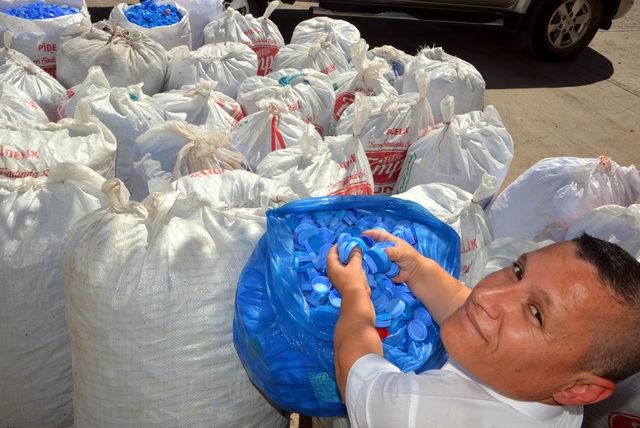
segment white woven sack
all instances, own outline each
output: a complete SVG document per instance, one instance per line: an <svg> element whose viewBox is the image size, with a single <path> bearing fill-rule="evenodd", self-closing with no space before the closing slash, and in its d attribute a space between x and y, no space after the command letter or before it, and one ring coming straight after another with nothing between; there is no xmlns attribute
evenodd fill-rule
<svg viewBox="0 0 640 428"><path fill-rule="evenodd" d="M0 120L4 120L15 124L40 123L47 123L48 119L45 113L39 105L26 93L11 84L0 82Z"/></svg>
<svg viewBox="0 0 640 428"><path fill-rule="evenodd" d="M310 124L299 140L298 146L279 150L266 155L256 168L256 173L263 177L272 179L291 188L299 197L303 198L336 195L368 195L373 193L373 177L363 148L360 142L349 136L328 137L324 142Z"/></svg>
<svg viewBox="0 0 640 428"><path fill-rule="evenodd" d="M163 46L167 51L178 46L185 46L190 49L192 45L191 30L189 14L188 10L172 0L152 0L157 4L174 6L182 16L179 22L170 25L166 25L148 28L138 25L129 21L125 14L125 10L130 6L126 3L120 3L112 9L109 19L119 27L127 29L135 29L145 34Z"/></svg>
<svg viewBox="0 0 640 428"><path fill-rule="evenodd" d="M62 42L57 54L58 78L60 82L68 88L81 83L86 77L90 68L94 66L100 66L110 84L115 87L124 87L135 84L142 83L144 92L148 95L152 95L161 91L163 86L168 62L166 50L158 43L146 35L134 29L126 29L118 28L114 31L108 23L102 22L92 25L79 25L68 29L62 36Z"/></svg>
<svg viewBox="0 0 640 428"><path fill-rule="evenodd" d="M447 54L440 48L427 48L418 53L406 67L402 92L417 92L417 78L423 75L428 77L431 82L429 94L429 101L434 111L434 117L437 124L445 120L445 113L441 111L441 101L447 96L452 96L456 99L455 110L456 115L482 110L484 105L485 80L474 66L465 61Z"/></svg>
<svg viewBox="0 0 640 428"><path fill-rule="evenodd" d="M154 193L142 203L130 202L127 190L119 180L108 180L103 187L109 201L109 207L85 217L68 235L63 252L66 307L73 356L74 412L76 426L145 427L187 426L192 427L285 427L289 422L269 405L250 382L233 346L232 335L235 289L241 270L265 229L265 211L293 197L291 190L245 171L231 171L214 176L206 172L178 180L174 185L178 191Z"/></svg>
<svg viewBox="0 0 640 428"><path fill-rule="evenodd" d="M637 259L640 260L640 204L634 204L627 207L616 205L605 205L594 209L586 213L575 221L569 228L565 236L566 240L574 239L585 233L600 239L617 244Z"/></svg>
<svg viewBox="0 0 640 428"><path fill-rule="evenodd" d="M133 150L133 164L130 189L133 197L137 200L141 200L149 194L158 180L169 182L180 177L205 169L247 169L247 162L243 155L231 145L231 137L227 132L213 131L179 121L169 121L155 126L137 138Z"/></svg>
<svg viewBox="0 0 640 428"><path fill-rule="evenodd" d="M441 183L433 183L414 187L405 192L394 196L399 198L413 201L420 204L441 220L454 228L461 238L461 269L460 280L469 287L473 287L482 279L485 266L488 260L487 247L492 240L483 208L477 203L495 192L496 178L486 174L483 178L481 185L473 195L453 185Z"/></svg>
<svg viewBox="0 0 640 428"><path fill-rule="evenodd" d="M281 101L266 99L258 103L260 111L247 116L236 125L232 131L232 145L246 157L249 167L254 170L262 159L270 152L298 145L301 138L307 127L301 119L290 113Z"/></svg>
<svg viewBox="0 0 640 428"><path fill-rule="evenodd" d="M352 24L343 20L326 17L316 17L300 22L295 28L291 40L291 44L314 43L322 41L327 41L340 48L349 62L352 58L352 49L360 39L360 31Z"/></svg>
<svg viewBox="0 0 640 428"><path fill-rule="evenodd" d="M604 155L597 159L591 158L560 157L543 159L532 166L506 188L495 200L487 213L495 238L507 237L538 240L545 239L562 240L569 227L580 217L594 208L605 205L618 205L626 207L635 202L640 193L640 175L635 166L622 167Z"/></svg>
<svg viewBox="0 0 640 428"><path fill-rule="evenodd" d="M230 7L213 19L204 29L204 35L205 43L238 42L249 46L256 54L258 59L257 74L261 76L267 75L271 70L274 59L279 49L286 45L278 27L268 18L279 5L280 1L271 1L267 7L263 16L256 18L249 14L245 16Z"/></svg>
<svg viewBox="0 0 640 428"><path fill-rule="evenodd" d="M403 87L405 69L407 68L409 63L413 60L413 56L410 55L401 50L389 45L384 45L369 50L367 56L369 59L380 58L385 60L389 66L389 71L385 74L385 78L390 82L399 93L402 93Z"/></svg>
<svg viewBox="0 0 640 428"><path fill-rule="evenodd" d="M11 33L4 32L4 41L5 47L0 50L0 81L4 83L10 84L23 91L37 103L45 112L49 120L54 122L58 120L58 116L56 108L57 104L66 97L65 88L55 79L38 67L30 60L26 56L11 48Z"/></svg>
<svg viewBox="0 0 640 428"><path fill-rule="evenodd" d="M278 100L285 104L289 112L300 118L306 123L313 124L321 135L325 134L331 123L331 111L335 101L335 96L330 78L326 75L311 69L283 69L271 73L267 76L257 76L246 79L239 87L237 99L246 115L259 111L257 105L261 100L268 99Z"/></svg>
<svg viewBox="0 0 640 428"><path fill-rule="evenodd" d="M116 140L112 133L95 117L91 115L90 108L86 103L81 103L74 118L63 119L56 123L39 124L35 123L19 125L0 121L0 177L17 178L31 177L36 178L48 175L50 169L61 163L71 163L91 168L106 178L113 177L115 166Z"/></svg>
<svg viewBox="0 0 640 428"><path fill-rule="evenodd" d="M73 425L72 402L71 355L64 315L63 276L61 254L63 237L75 222L90 212L103 206L104 199L100 190L105 179L87 167L70 164L60 164L51 169L48 177L10 179L0 177L0 273L2 280L0 291L0 384L0 419L4 426L21 427L66 427Z"/></svg>
<svg viewBox="0 0 640 428"><path fill-rule="evenodd" d="M280 49L274 60L272 70L275 71L283 69L312 69L323 73L331 77L349 70L350 66L343 51L330 42L324 41L319 42L287 45Z"/></svg>
<svg viewBox="0 0 640 428"><path fill-rule="evenodd" d="M332 135L343 112L354 102L356 94L360 93L367 96L384 95L389 96L398 94L394 87L384 78L384 74L388 72L389 67L385 61L379 58L374 58L372 61L366 58L368 46L364 40L360 40L354 47L353 52L353 58L352 63L355 69L353 70L338 74L332 78L336 96L333 112L331 127L328 135Z"/></svg>
<svg viewBox="0 0 640 428"><path fill-rule="evenodd" d="M128 184L130 179L132 163L132 149L135 139L153 126L173 117L164 110L150 97L143 93L141 84L134 85L124 88L112 88L106 78L100 67L92 67L85 81L72 89L73 96L61 105L60 111L61 115L68 116L75 114L79 102L86 102L95 116L112 131L116 139L117 147L115 175Z"/></svg>
<svg viewBox="0 0 640 428"><path fill-rule="evenodd" d="M232 42L205 45L194 52L185 47L178 47L169 52L169 63L166 76L165 91L179 89L185 85L193 85L202 79L217 81L216 89L228 96L235 99L240 85L247 78L256 75L258 64L257 56L250 48L243 44Z"/></svg>
<svg viewBox="0 0 640 428"><path fill-rule="evenodd" d="M483 273L483 278L491 274L507 267L511 267L516 260L523 254L538 250L554 243L552 240L534 241L509 238L494 239L488 246L488 260Z"/></svg>
<svg viewBox="0 0 640 428"><path fill-rule="evenodd" d="M441 110L445 113L445 122L438 125L425 136L414 143L409 149L396 185L395 193L401 193L414 186L438 182L452 184L470 193L474 193L479 186L485 173L497 178L496 189L499 189L507 174L513 158L514 148L512 137L505 128L497 111L493 106L488 106L482 111L476 111L466 114L454 116L454 101L452 97L446 97L442 102ZM492 198L488 198L480 202L483 207L487 206Z"/></svg>
<svg viewBox="0 0 640 428"><path fill-rule="evenodd" d="M191 30L192 46L193 50L200 48L204 43L204 27L215 17L224 12L224 4L223 0L177 0L176 2L188 11Z"/></svg>
<svg viewBox="0 0 640 428"><path fill-rule="evenodd" d="M640 425L640 373L639 373L617 384L615 393L609 398L593 405L585 406L583 428L634 428Z"/></svg>
<svg viewBox="0 0 640 428"><path fill-rule="evenodd" d="M174 114L184 114L186 122L195 125L200 125L210 130L229 130L240 120L244 117L241 107L235 100L215 90L218 82L203 79L194 85L185 85L180 89L157 94L153 97L154 101L165 110Z"/></svg>
<svg viewBox="0 0 640 428"><path fill-rule="evenodd" d="M48 4L65 5L79 9L79 13L52 18L30 20L2 13L5 10L33 3L33 0L0 0L0 41L4 40L2 36L7 33L13 33L13 39L10 46L23 54L52 76L56 78L56 51L60 44L60 37L64 30L81 22L90 23L89 14L84 0L47 0Z"/></svg>
<svg viewBox="0 0 640 428"><path fill-rule="evenodd" d="M357 136L364 146L374 178L376 194L391 194L395 185L408 149L416 140L425 135L433 124L433 117L426 96L428 89L428 82L425 78L420 94L406 94L399 96L388 96L367 97L357 93L355 103L346 109L339 122L336 131L336 135L351 134Z"/></svg>

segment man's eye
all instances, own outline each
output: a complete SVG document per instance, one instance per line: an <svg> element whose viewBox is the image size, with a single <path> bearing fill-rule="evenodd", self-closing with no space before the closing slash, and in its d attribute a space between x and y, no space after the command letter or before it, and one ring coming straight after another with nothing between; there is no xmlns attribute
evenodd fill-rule
<svg viewBox="0 0 640 428"><path fill-rule="evenodd" d="M522 268L516 263L513 263L513 269L514 273L518 280L520 280L523 278L524 272Z"/></svg>
<svg viewBox="0 0 640 428"><path fill-rule="evenodd" d="M529 305L529 308L531 313L536 319L540 327L543 325L543 315L541 311L535 306L533 305Z"/></svg>

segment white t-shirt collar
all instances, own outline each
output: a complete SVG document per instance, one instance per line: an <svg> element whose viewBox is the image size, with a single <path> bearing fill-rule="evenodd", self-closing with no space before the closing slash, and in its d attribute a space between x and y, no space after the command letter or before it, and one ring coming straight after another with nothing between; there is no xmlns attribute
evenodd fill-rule
<svg viewBox="0 0 640 428"><path fill-rule="evenodd" d="M572 407L558 406L548 405L536 402L531 402L515 400L502 395L494 390L490 387L476 379L454 360L450 358L441 370L446 370L457 374L480 385L483 389L497 400L506 404L523 414L540 421L549 421L556 418L566 411L573 412L578 411Z"/></svg>

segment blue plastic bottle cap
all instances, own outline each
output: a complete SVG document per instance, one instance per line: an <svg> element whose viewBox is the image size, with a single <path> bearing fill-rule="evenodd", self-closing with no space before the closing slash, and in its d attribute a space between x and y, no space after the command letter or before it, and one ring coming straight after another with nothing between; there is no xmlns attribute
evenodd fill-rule
<svg viewBox="0 0 640 428"><path fill-rule="evenodd" d="M335 308L340 308L341 306L341 297L339 293L336 289L332 289L329 295L329 301L331 305Z"/></svg>
<svg viewBox="0 0 640 428"><path fill-rule="evenodd" d="M400 270L397 264L391 262L390 267L386 273L386 276L389 278L393 278L397 276L400 272Z"/></svg>
<svg viewBox="0 0 640 428"><path fill-rule="evenodd" d="M378 313L380 314L376 314L375 326L379 328L385 328L390 326L392 322L390 314L386 313Z"/></svg>
<svg viewBox="0 0 640 428"><path fill-rule="evenodd" d="M340 260L342 264L347 264L352 251L356 248L358 244L350 239L349 240L341 244L338 249L339 255Z"/></svg>
<svg viewBox="0 0 640 428"><path fill-rule="evenodd" d="M340 246L351 238L351 235L343 232L338 235L337 240L336 242L338 246Z"/></svg>
<svg viewBox="0 0 640 428"><path fill-rule="evenodd" d="M318 232L320 237L323 241L323 245L325 243L332 243L334 236L334 232L331 230L327 228L320 228Z"/></svg>
<svg viewBox="0 0 640 428"><path fill-rule="evenodd" d="M413 311L413 318L422 322L425 326L429 326L433 324L433 322L432 318L429 313L425 308L419 307Z"/></svg>
<svg viewBox="0 0 640 428"><path fill-rule="evenodd" d="M360 249L363 255L369 248L361 237L352 237L348 240L351 242L355 242Z"/></svg>
<svg viewBox="0 0 640 428"><path fill-rule="evenodd" d="M406 302L406 299L401 299L405 302L405 306L403 311L400 317L401 318L406 321L412 319L413 315L412 311L411 306L413 302L413 298L412 297L411 302Z"/></svg>
<svg viewBox="0 0 640 428"><path fill-rule="evenodd" d="M320 249L318 255L318 257L324 260L325 260L325 267L326 265L326 261L327 257L333 246L332 244L324 244Z"/></svg>
<svg viewBox="0 0 640 428"><path fill-rule="evenodd" d="M427 328L421 321L414 319L409 323L408 328L408 334L412 341L418 341L416 342L422 341L426 339L428 333Z"/></svg>
<svg viewBox="0 0 640 428"><path fill-rule="evenodd" d="M390 313L392 318L397 318L401 316L403 312L405 307L405 303L400 299L396 297L388 304L387 308Z"/></svg>
<svg viewBox="0 0 640 428"><path fill-rule="evenodd" d="M367 253L377 266L378 268L378 272L384 273L388 271L391 263L385 251L377 246L374 246L367 251Z"/></svg>
<svg viewBox="0 0 640 428"><path fill-rule="evenodd" d="M392 335L398 332L399 330L403 328L405 324L403 320L400 318L396 318L394 319L393 319L390 327L389 330Z"/></svg>
<svg viewBox="0 0 640 428"><path fill-rule="evenodd" d="M359 238L363 240L367 248L369 248L375 245L376 241L375 241L370 237L366 235L359 235Z"/></svg>
<svg viewBox="0 0 640 428"><path fill-rule="evenodd" d="M311 284L314 292L318 294L324 294L328 293L331 288L331 283L328 278L324 276L318 275L311 280Z"/></svg>
<svg viewBox="0 0 640 428"><path fill-rule="evenodd" d="M310 292L313 289L309 281L301 281L300 286L301 290L304 291Z"/></svg>
<svg viewBox="0 0 640 428"><path fill-rule="evenodd" d="M369 274L373 274L377 273L378 269L376 264L366 252L363 257L364 264L366 265Z"/></svg>
<svg viewBox="0 0 640 428"><path fill-rule="evenodd" d="M324 241L320 234L314 234L310 236L309 236L303 245L304 245L308 252L318 253L320 249L320 247L327 241Z"/></svg>

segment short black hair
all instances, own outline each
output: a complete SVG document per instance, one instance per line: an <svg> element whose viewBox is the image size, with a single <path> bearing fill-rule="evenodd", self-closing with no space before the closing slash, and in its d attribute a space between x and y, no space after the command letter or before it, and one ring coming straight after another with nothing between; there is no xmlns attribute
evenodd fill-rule
<svg viewBox="0 0 640 428"><path fill-rule="evenodd" d="M607 287L611 289L622 305L630 311L626 314L621 313L621 319L630 319L628 328L619 331L618 337L607 337L595 343L590 358L590 369L596 374L617 383L640 371L640 348L638 344L640 340L640 262L619 246L615 244L593 237L587 234L583 234L572 240L577 246L579 257L588 262L596 268L599 281Z"/></svg>

